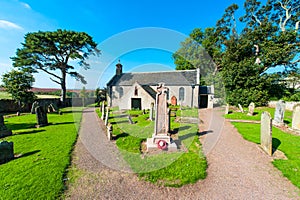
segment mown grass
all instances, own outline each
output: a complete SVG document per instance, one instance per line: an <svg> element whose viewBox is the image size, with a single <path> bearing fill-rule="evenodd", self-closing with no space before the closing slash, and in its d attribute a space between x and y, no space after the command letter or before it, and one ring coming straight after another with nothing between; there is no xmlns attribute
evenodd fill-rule
<svg viewBox="0 0 300 200"><path fill-rule="evenodd" d="M11 95L9 93L2 91L0 91L0 99L11 99Z"/></svg>
<svg viewBox="0 0 300 200"><path fill-rule="evenodd" d="M296 186L300 189L300 136L293 135L286 133L275 127L273 127L272 134L272 138L273 136L272 142L273 148L278 149L284 153L289 160L274 160L273 162L274 166L278 168L283 174L286 177ZM238 130L239 132L245 139L255 143L260 144L260 124L238 123L232 123Z"/></svg>
<svg viewBox="0 0 300 200"><path fill-rule="evenodd" d="M162 151L157 154L141 154L142 143L148 138L151 138L154 130L154 122L149 120L149 110L144 115L142 111L129 111L125 113L111 113L109 121L113 126L113 134L115 135L116 143L125 160L129 163L133 171L137 173L141 179L160 185L176 187L179 187L186 184L193 183L200 179L204 179L206 175L207 162L201 150L201 146L197 134L197 125L193 124L183 124L175 123L173 118L171 118L171 129L179 129L178 136L181 142L187 149L187 151L181 151L170 153ZM136 124L129 124L128 119L128 115L132 115L132 121ZM191 114L196 111L190 111Z"/></svg>
<svg viewBox="0 0 300 200"><path fill-rule="evenodd" d="M263 107L257 107L259 108L255 108L255 111L253 116L249 116L247 115L248 111L246 109L244 113L238 112L232 112L224 116L225 118L230 119L247 120L254 120L258 121L261 120L261 116L262 112L266 111L270 113L273 119L274 119L275 108ZM290 126L291 126L292 122L292 111L286 110L285 109L284 122Z"/></svg>
<svg viewBox="0 0 300 200"><path fill-rule="evenodd" d="M36 116L30 114L17 117L13 117L5 119L6 126L13 131L13 135L5 138L5 140L14 142L14 151L15 155L19 155L19 157L7 163L0 165L0 199L58 199L64 190L64 181L66 170L70 163L71 153L77 137L77 130L74 122L80 122L81 118L81 109L77 108L78 112L72 112L70 107L66 109L62 109L63 115L52 114L48 114L49 126L39 128L35 128L36 120Z"/></svg>

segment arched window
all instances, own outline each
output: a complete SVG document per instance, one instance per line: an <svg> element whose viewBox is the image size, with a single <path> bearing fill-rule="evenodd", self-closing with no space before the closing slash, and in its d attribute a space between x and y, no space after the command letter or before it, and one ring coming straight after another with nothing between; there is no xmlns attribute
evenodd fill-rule
<svg viewBox="0 0 300 200"><path fill-rule="evenodd" d="M185 93L185 89L182 87L180 87L179 90L179 101L183 101L184 99L185 94L183 93Z"/></svg>

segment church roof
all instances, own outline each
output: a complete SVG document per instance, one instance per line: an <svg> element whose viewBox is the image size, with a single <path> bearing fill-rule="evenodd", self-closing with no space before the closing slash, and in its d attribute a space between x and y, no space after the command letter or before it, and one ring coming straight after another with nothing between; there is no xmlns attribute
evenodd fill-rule
<svg viewBox="0 0 300 200"><path fill-rule="evenodd" d="M116 75L106 84L109 86L130 86L137 82L141 85L150 85L152 86L157 85L162 82L167 86L186 86L195 85L197 82L197 70L178 70L178 71L156 72L147 72L127 73L123 73L120 75Z"/></svg>

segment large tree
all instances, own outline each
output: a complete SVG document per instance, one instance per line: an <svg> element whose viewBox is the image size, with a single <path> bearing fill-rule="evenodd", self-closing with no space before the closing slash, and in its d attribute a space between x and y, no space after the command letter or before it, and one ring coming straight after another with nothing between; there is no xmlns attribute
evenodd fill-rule
<svg viewBox="0 0 300 200"><path fill-rule="evenodd" d="M279 76L271 75L269 69L280 66L284 67L286 73L297 70L299 61L299 54L300 40L299 33L300 7L296 0L267 1L265 5L256 0L246 0L244 4L245 14L237 19L236 12L238 9L238 5L234 4L228 7L221 19L217 22L215 27L201 31L195 28L190 37L192 38L203 46L211 56L216 65L216 69L220 70L226 87L227 99L231 104L236 104L240 103L245 105L253 101L258 104L265 104L268 100L277 78ZM238 19L240 23L238 27L237 24Z"/></svg>
<svg viewBox="0 0 300 200"><path fill-rule="evenodd" d="M27 103L31 103L37 98L31 90L34 79L31 73L25 71L21 71L13 70L4 74L3 73L2 79L3 85L2 85L9 94L11 94L12 99L13 99L18 103L19 107L19 113L21 110L22 106L23 106Z"/></svg>
<svg viewBox="0 0 300 200"><path fill-rule="evenodd" d="M86 81L82 75L75 71L74 66L70 65L70 61L78 61L78 64L85 69L89 69L89 66L86 60L90 55L97 55L101 52L97 49L97 45L87 33L64 30L59 30L52 32L41 32L43 31L25 34L25 43L22 43L22 48L17 49L15 57L12 57L14 67L25 69L29 72L34 72L42 71L50 75L50 79L61 86L61 100L64 105L66 96L66 78L67 74L86 85Z"/></svg>

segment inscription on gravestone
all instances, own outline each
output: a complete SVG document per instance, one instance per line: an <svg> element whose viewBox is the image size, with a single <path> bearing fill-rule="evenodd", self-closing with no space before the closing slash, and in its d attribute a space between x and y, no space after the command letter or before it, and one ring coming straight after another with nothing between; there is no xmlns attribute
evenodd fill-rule
<svg viewBox="0 0 300 200"><path fill-rule="evenodd" d="M293 109L293 113L292 124L292 129L296 130L300 130L300 104L296 104Z"/></svg>
<svg viewBox="0 0 300 200"><path fill-rule="evenodd" d="M261 132L260 130L261 135L260 139L262 148L267 154L271 156L272 154L272 119L270 113L265 111L265 112L262 113L261 118Z"/></svg>
<svg viewBox="0 0 300 200"><path fill-rule="evenodd" d="M285 101L281 100L277 102L275 111L274 120L274 124L282 126L283 124L284 126L284 120L283 122L285 110Z"/></svg>

